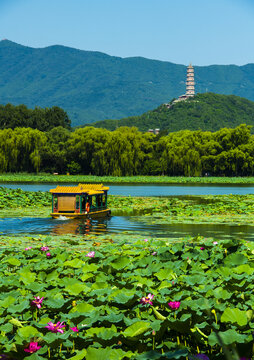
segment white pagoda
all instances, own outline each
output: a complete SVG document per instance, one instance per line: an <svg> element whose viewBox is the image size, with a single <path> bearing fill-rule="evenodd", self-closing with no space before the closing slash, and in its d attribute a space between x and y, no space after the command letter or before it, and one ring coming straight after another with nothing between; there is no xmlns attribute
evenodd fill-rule
<svg viewBox="0 0 254 360"><path fill-rule="evenodd" d="M195 90L194 73L194 69L192 65L191 64L187 67L187 71L186 88L186 94L184 94L188 97L194 96L195 94Z"/></svg>
<svg viewBox="0 0 254 360"><path fill-rule="evenodd" d="M186 87L186 93L180 96L171 103L173 104L182 101L186 100L189 98L194 96L195 94L195 90L194 73L194 69L192 65L190 63L189 66L187 68ZM170 102L169 104L165 104L169 109L171 106Z"/></svg>

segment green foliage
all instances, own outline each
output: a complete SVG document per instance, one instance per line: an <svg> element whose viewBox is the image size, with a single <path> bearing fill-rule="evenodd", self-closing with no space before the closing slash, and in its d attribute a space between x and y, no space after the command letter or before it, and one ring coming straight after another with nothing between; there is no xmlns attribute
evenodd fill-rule
<svg viewBox="0 0 254 360"><path fill-rule="evenodd" d="M253 307L253 291L254 271L246 273L242 267L245 259L252 270L254 247L251 243L228 240L213 242L213 239L190 239L175 243L169 240L138 240L132 241L127 237L115 243L102 242L100 247L94 247L85 238L76 246L70 247L67 242L63 247L64 239L44 238L51 254L48 258L45 252L41 250L42 238L24 237L21 241L8 238L8 246L3 247L0 254L1 265L0 270L0 302L1 324L0 350L12 359L24 359L28 354L24 352L30 342L36 342L41 348L31 355L31 359L114 359L193 359L198 351L209 356L209 360L237 359L244 356L252 357ZM54 333L44 327L50 322L64 322L63 333ZM154 295L152 304L143 305L140 300L150 294ZM35 297L44 298L39 309L31 303ZM179 308L174 310L167 303L174 301L179 302ZM95 250L95 255L92 259L86 256L87 251ZM91 270L91 276L84 280L83 275ZM78 334L70 329L78 327ZM33 248L24 250L28 243ZM34 284L40 287L34 289Z"/></svg>
<svg viewBox="0 0 254 360"><path fill-rule="evenodd" d="M120 177L110 176L82 175L60 175L44 173L40 173L36 174L32 173L4 173L0 175L0 183L10 182L9 183L16 182L28 184L31 183L56 183L54 184L63 183L96 183L119 184L198 184L241 184L250 185L254 183L254 177L215 177L211 176L207 177L194 177L172 176L124 176Z"/></svg>
<svg viewBox="0 0 254 360"><path fill-rule="evenodd" d="M0 129L5 129L9 128L14 129L17 127L27 127L40 130L41 131L48 131L56 127L61 126L65 128L70 129L70 120L68 116L64 110L56 106L49 108L42 109L42 108L35 107L35 109L28 109L25 105L21 105L15 106L9 103L6 105L0 105Z"/></svg>
<svg viewBox="0 0 254 360"><path fill-rule="evenodd" d="M223 176L250 176L254 174L254 135L251 135L250 127L243 124L233 129L224 128L214 133L208 132L186 130L172 133L166 136L158 137L149 133L143 134L134 127L130 128L122 127L112 132L107 130L90 127L82 128L71 132L60 126L53 129L48 132L42 132L36 129L26 128L5 129L0 131L0 172L19 172L24 171L37 173L41 170L53 173L66 173L103 176L114 176L118 177L125 176L148 175L191 176L199 177L204 175ZM166 178L162 178L160 182L167 182ZM70 181L70 178L63 181Z"/></svg>
<svg viewBox="0 0 254 360"><path fill-rule="evenodd" d="M40 191L36 192L24 191L20 189L10 189L0 186L0 209L9 208L17 208L34 207L38 208L39 207L47 206L51 205L51 194L48 192L42 192Z"/></svg>
<svg viewBox="0 0 254 360"><path fill-rule="evenodd" d="M198 94L192 98L184 101L172 104L169 107L165 105L161 105L154 110L145 113L139 116L134 116L115 121L111 120L100 121L92 124L93 126L113 130L120 126L135 126L141 131L145 132L149 129L159 128L161 131L172 132L189 129L189 130L216 131L224 127L228 128L235 127L244 123L253 126L254 102L234 95L223 95L211 93L205 93L203 94Z"/></svg>

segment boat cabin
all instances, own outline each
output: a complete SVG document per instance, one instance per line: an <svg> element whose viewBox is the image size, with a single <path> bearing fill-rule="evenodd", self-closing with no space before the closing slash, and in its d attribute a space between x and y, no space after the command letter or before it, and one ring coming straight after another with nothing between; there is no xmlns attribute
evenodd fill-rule
<svg viewBox="0 0 254 360"><path fill-rule="evenodd" d="M54 189L49 190L52 194L52 211L51 216L54 218L59 217L60 215L68 217L84 217L94 215L102 216L109 215L110 211L107 206L107 193L110 187L106 187L101 184L80 184L76 186L58 186Z"/></svg>

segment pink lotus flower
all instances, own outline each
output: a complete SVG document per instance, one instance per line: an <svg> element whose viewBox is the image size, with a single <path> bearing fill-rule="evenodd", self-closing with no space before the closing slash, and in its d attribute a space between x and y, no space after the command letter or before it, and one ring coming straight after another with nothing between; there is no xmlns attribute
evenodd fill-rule
<svg viewBox="0 0 254 360"><path fill-rule="evenodd" d="M24 351L30 353L34 353L38 351L41 347L42 346L38 346L38 342L30 342L28 348L24 349Z"/></svg>
<svg viewBox="0 0 254 360"><path fill-rule="evenodd" d="M51 322L50 322L47 324L49 325L44 327L46 328L52 332L55 333L60 332L58 333L63 333L65 332L61 329L65 327L64 323L62 322L58 322L55 324L54 324Z"/></svg>
<svg viewBox="0 0 254 360"><path fill-rule="evenodd" d="M41 298L38 296L33 298L36 300L31 301L31 305L34 306L35 306L40 309L41 308L41 304L44 298L44 297Z"/></svg>
<svg viewBox="0 0 254 360"><path fill-rule="evenodd" d="M25 251L32 249L31 245L30 247L25 248ZM0 357L0 359L1 359L1 358Z"/></svg>
<svg viewBox="0 0 254 360"><path fill-rule="evenodd" d="M147 297L142 297L140 301L141 304L144 305L148 304L153 305L153 302L151 300L153 299L154 295L153 296L150 292Z"/></svg>
<svg viewBox="0 0 254 360"><path fill-rule="evenodd" d="M148 239L144 239L144 242L148 242Z"/></svg>
<svg viewBox="0 0 254 360"><path fill-rule="evenodd" d="M47 257L51 257L51 253L49 252L47 252L46 255Z"/></svg>
<svg viewBox="0 0 254 360"><path fill-rule="evenodd" d="M95 251L92 251L90 252L85 255L86 257L90 257L91 258L95 256Z"/></svg>
<svg viewBox="0 0 254 360"><path fill-rule="evenodd" d="M157 255L157 252L154 251L152 254L153 256Z"/></svg>
<svg viewBox="0 0 254 360"><path fill-rule="evenodd" d="M204 247L200 247L200 250L204 250L205 248Z"/></svg>
<svg viewBox="0 0 254 360"><path fill-rule="evenodd" d="M219 242L215 241L214 240L213 245L218 245L218 243Z"/></svg>
<svg viewBox="0 0 254 360"><path fill-rule="evenodd" d="M78 332L80 330L76 327L73 327L69 329L72 330L74 332Z"/></svg>
<svg viewBox="0 0 254 360"><path fill-rule="evenodd" d="M172 310L175 310L179 308L181 303L182 302L172 301L174 302L169 302L168 305Z"/></svg>
<svg viewBox="0 0 254 360"><path fill-rule="evenodd" d="M43 251L48 251L49 249L49 247L47 246L42 246L40 250Z"/></svg>

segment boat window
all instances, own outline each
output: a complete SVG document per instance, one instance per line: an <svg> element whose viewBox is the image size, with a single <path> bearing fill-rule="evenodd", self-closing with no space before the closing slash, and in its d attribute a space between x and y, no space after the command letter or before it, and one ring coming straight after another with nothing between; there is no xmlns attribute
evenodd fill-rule
<svg viewBox="0 0 254 360"><path fill-rule="evenodd" d="M86 207L86 201L87 199L85 195L83 195L82 198L82 205L81 203L82 208L82 212L84 212Z"/></svg>
<svg viewBox="0 0 254 360"><path fill-rule="evenodd" d="M103 207L107 206L107 195L106 194L102 196L102 205Z"/></svg>
<svg viewBox="0 0 254 360"><path fill-rule="evenodd" d="M99 195L96 197L97 207L100 208L103 206L102 195Z"/></svg>
<svg viewBox="0 0 254 360"><path fill-rule="evenodd" d="M76 209L79 209L80 205L80 195L76 195Z"/></svg>
<svg viewBox="0 0 254 360"><path fill-rule="evenodd" d="M91 208L95 208L96 206L96 200L94 196L89 196L90 209Z"/></svg>
<svg viewBox="0 0 254 360"><path fill-rule="evenodd" d="M57 209L58 207L58 198L59 197L55 196L53 198L53 203L54 209Z"/></svg>

